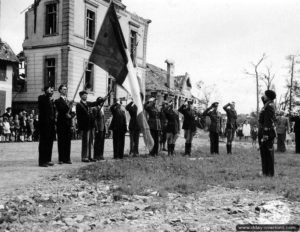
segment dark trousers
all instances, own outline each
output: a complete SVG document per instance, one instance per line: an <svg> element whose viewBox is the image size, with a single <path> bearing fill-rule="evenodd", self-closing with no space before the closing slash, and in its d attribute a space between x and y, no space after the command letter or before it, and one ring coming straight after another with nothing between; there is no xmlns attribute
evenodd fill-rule
<svg viewBox="0 0 300 232"><path fill-rule="evenodd" d="M87 130L83 130L81 131L82 143L81 158L84 159L90 159L92 158L91 154L92 156L93 138L93 129L89 129Z"/></svg>
<svg viewBox="0 0 300 232"><path fill-rule="evenodd" d="M152 130L151 128L150 132L152 137L154 141L154 146L151 152L150 151L150 155L154 156L157 155L158 155L159 143L159 131L157 130Z"/></svg>
<svg viewBox="0 0 300 232"><path fill-rule="evenodd" d="M209 134L210 140L210 150L211 154L215 154L214 153L218 154L219 152L219 133L214 132L210 132Z"/></svg>
<svg viewBox="0 0 300 232"><path fill-rule="evenodd" d="M52 154L53 142L55 137L55 133L54 122L53 125L49 126L43 126L43 127L40 132L39 149L39 161L38 159L39 165L45 164L52 161Z"/></svg>
<svg viewBox="0 0 300 232"><path fill-rule="evenodd" d="M94 159L98 159L97 160L105 158L104 157L104 149L105 135L105 131L100 131L95 133L94 144Z"/></svg>
<svg viewBox="0 0 300 232"><path fill-rule="evenodd" d="M235 132L235 130L230 128L227 128L226 130L227 144L231 144L234 138Z"/></svg>
<svg viewBox="0 0 300 232"><path fill-rule="evenodd" d="M58 153L58 160L61 162L68 162L72 160L70 160L71 142L71 128L65 125L61 124L57 124L57 135Z"/></svg>
<svg viewBox="0 0 300 232"><path fill-rule="evenodd" d="M138 130L134 130L130 131L130 153L134 153L132 154L135 155L139 154L138 147L139 147L139 143L140 131Z"/></svg>
<svg viewBox="0 0 300 232"><path fill-rule="evenodd" d="M274 176L274 146L273 148L274 143L274 139L269 139L265 141L261 141L260 151L262 164L262 171L263 175L268 176Z"/></svg>
<svg viewBox="0 0 300 232"><path fill-rule="evenodd" d="M296 153L300 153L300 133L299 132L295 132L295 151Z"/></svg>
<svg viewBox="0 0 300 232"><path fill-rule="evenodd" d="M123 131L113 130L113 158L116 159L122 159L124 155L125 136L125 132Z"/></svg>
<svg viewBox="0 0 300 232"><path fill-rule="evenodd" d="M286 133L282 133L284 134L277 134L277 150L280 152L285 152L286 150L285 139L286 141Z"/></svg>

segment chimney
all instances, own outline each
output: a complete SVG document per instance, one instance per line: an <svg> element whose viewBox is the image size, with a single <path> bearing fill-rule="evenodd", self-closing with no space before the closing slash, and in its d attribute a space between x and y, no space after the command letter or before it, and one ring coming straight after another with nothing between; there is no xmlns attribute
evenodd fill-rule
<svg viewBox="0 0 300 232"><path fill-rule="evenodd" d="M167 63L167 84L170 89L174 89L174 71L175 65L174 67L175 62L169 59L168 59L164 62Z"/></svg>

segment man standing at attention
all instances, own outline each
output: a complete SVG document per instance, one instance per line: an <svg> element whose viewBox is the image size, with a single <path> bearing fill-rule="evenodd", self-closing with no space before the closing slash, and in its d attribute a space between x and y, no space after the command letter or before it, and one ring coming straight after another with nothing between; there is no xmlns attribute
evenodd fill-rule
<svg viewBox="0 0 300 232"><path fill-rule="evenodd" d="M203 116L209 116L209 117L211 121L209 129L210 145L210 150L211 154L219 154L219 136L221 132L222 119L221 115L218 111L218 107L219 103L218 102L214 102L212 105L203 112Z"/></svg>
<svg viewBox="0 0 300 232"><path fill-rule="evenodd" d="M277 139L277 151L281 152L285 152L286 151L286 147L285 143L286 139L286 134L290 132L289 118L288 120L288 118L284 116L284 111L280 111L279 114L279 115L276 120L277 121L276 125Z"/></svg>
<svg viewBox="0 0 300 232"><path fill-rule="evenodd" d="M185 146L185 154L183 155L191 155L191 150L193 138L196 132L196 120L197 114L195 110L193 108L193 100L189 100L185 102L178 110L182 115L183 113L184 119L182 129L184 129L184 137L186 141Z"/></svg>
<svg viewBox="0 0 300 232"><path fill-rule="evenodd" d="M51 162L52 158L52 153L53 143L55 136L55 110L53 100L51 98L53 94L53 88L49 86L45 86L44 89L45 94L39 96L38 98L39 120L40 136L39 147L39 166L44 167L52 166L55 165Z"/></svg>
<svg viewBox="0 0 300 232"><path fill-rule="evenodd" d="M235 108L235 103L233 102L225 105L223 108L225 111L227 115L227 117L226 130L225 128L227 138L227 142L226 146L227 150L227 154L232 154L232 142L234 138L235 132L237 128L237 114Z"/></svg>
<svg viewBox="0 0 300 232"><path fill-rule="evenodd" d="M81 130L82 143L81 156L82 162L95 162L96 160L92 158L93 133L92 132L93 126L94 128L92 117L92 112L91 107L93 107L99 105L100 103L96 101L94 102L88 102L87 99L88 93L84 90L78 93L81 99L79 103L76 105L76 109L78 128L80 132Z"/></svg>
<svg viewBox="0 0 300 232"><path fill-rule="evenodd" d="M71 147L71 141L72 133L71 129L72 125L72 118L70 114L71 110L70 107L72 107L72 102L69 102L67 98L67 86L65 85L60 85L58 89L58 91L60 94L60 98L56 99L55 102L56 109L58 114L57 115L57 121L56 123L57 133L58 155L59 159L58 157L59 164L63 164L64 163L68 164L72 164L70 157Z"/></svg>

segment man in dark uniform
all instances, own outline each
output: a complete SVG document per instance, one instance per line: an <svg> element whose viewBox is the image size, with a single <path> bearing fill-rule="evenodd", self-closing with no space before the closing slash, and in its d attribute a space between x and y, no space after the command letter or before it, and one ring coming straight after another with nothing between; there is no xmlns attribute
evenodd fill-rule
<svg viewBox="0 0 300 232"><path fill-rule="evenodd" d="M168 155L174 155L175 145L175 144L180 132L179 114L178 112L174 110L174 104L172 100L171 100L167 106L167 107L164 108L164 113L166 117L167 121L166 130L166 134L168 146Z"/></svg>
<svg viewBox="0 0 300 232"><path fill-rule="evenodd" d="M271 90L267 90L262 98L264 105L260 112L259 117L259 130L258 135L260 147L260 151L262 164L262 171L263 175L268 176L274 176L274 140L276 136L275 127L275 123L276 119L275 114L275 106L273 101L276 97L276 93Z"/></svg>
<svg viewBox="0 0 300 232"><path fill-rule="evenodd" d="M211 121L209 129L210 145L210 150L211 154L219 154L219 136L221 132L222 123L222 119L221 115L218 111L218 107L219 103L218 102L214 102L212 105L203 112L203 116L209 116L209 117Z"/></svg>
<svg viewBox="0 0 300 232"><path fill-rule="evenodd" d="M88 93L85 91L80 91L79 94L81 101L77 104L76 105L76 111L78 127L78 130L81 131L82 143L81 156L82 162L95 162L96 160L92 158L92 153L93 137L92 128L94 127L93 123L94 123L92 115L91 107L93 107L99 105L100 103L96 101L94 102L89 102L87 101L87 97Z"/></svg>
<svg viewBox="0 0 300 232"><path fill-rule="evenodd" d="M225 105L223 108L225 111L227 115L227 120L225 132L226 132L227 140L226 149L227 147L227 154L232 154L232 142L234 138L235 132L237 128L237 114L235 108L235 103L233 102Z"/></svg>
<svg viewBox="0 0 300 232"><path fill-rule="evenodd" d="M165 108L167 107L168 103L164 101L162 104L160 112L161 129L161 133L160 146L160 150L167 151L165 147L166 141L167 141L166 134L166 129L167 121L166 116L164 112Z"/></svg>
<svg viewBox="0 0 300 232"><path fill-rule="evenodd" d="M44 89L45 94L38 97L39 122L40 137L39 144L39 166L44 167L52 166L55 165L51 162L52 158L52 153L53 143L55 136L55 109L53 101L51 98L53 94L53 88L48 86L47 85Z"/></svg>
<svg viewBox="0 0 300 232"><path fill-rule="evenodd" d="M185 148L185 154L183 155L191 155L191 151L192 143L193 138L196 132L196 122L197 114L195 110L193 108L193 100L189 100L185 102L178 110L182 115L183 113L184 119L182 129L184 129L184 138L186 139Z"/></svg>
<svg viewBox="0 0 300 232"><path fill-rule="evenodd" d="M151 135L154 141L154 146L152 150L150 153L151 156L156 156L158 155L159 143L159 136L161 129L160 113L156 106L156 99L152 97L145 104L145 109L148 114L148 123L150 130Z"/></svg>
<svg viewBox="0 0 300 232"><path fill-rule="evenodd" d="M55 104L57 112L57 120L56 124L57 132L58 156L59 165L60 164L64 164L62 163L71 164L72 163L70 158L71 146L71 139L72 133L71 129L72 125L72 118L70 114L72 103L67 100L67 89L66 85L60 85L58 89L60 96L61 97L55 100Z"/></svg>
<svg viewBox="0 0 300 232"><path fill-rule="evenodd" d="M295 153L300 154L300 115L299 113L297 114L292 114L290 119L291 119L292 122L294 122L293 133L294 131L295 137Z"/></svg>
<svg viewBox="0 0 300 232"><path fill-rule="evenodd" d="M114 154L113 158L116 159L123 159L124 155L125 135L127 131L127 127L126 120L125 110L118 99L110 108L110 109L112 113L112 120L110 126L110 130L114 131L113 132L113 148Z"/></svg>
<svg viewBox="0 0 300 232"><path fill-rule="evenodd" d="M139 153L138 149L139 145L140 129L140 127L138 126L137 117L137 107L132 101L125 107L128 112L129 112L130 116L129 126L130 138L130 152L135 158Z"/></svg>

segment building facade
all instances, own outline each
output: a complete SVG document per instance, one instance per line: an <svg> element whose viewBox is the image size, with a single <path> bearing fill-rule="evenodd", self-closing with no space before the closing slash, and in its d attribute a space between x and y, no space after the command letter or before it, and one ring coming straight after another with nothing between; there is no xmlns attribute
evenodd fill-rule
<svg viewBox="0 0 300 232"><path fill-rule="evenodd" d="M13 77L18 74L14 73L17 69L18 65L18 59L8 44L4 42L0 39L0 115L1 115L6 112L5 111L7 107L11 107L13 95L12 96L13 84Z"/></svg>
<svg viewBox="0 0 300 232"><path fill-rule="evenodd" d="M99 96L105 96L112 89L111 95L108 102L109 105L114 98L126 97L126 93L121 89L116 87L114 79L108 75L105 71L93 64L88 62L91 51L101 25L109 5L110 0L38 0L28 10L25 14L25 39L23 45L26 79L26 88L19 92L14 100L14 106L17 108L35 108L37 103L37 98L42 92L43 87L47 85L53 86L55 90L55 95L58 96L57 89L61 83L68 85L68 94L69 98L73 98L75 91L82 76L83 78L79 90L85 89L90 93L89 100L94 100ZM133 61L137 68L138 75L144 80L146 75L146 63L147 41L148 28L151 21L131 13L126 10L126 6L119 0L114 0L118 17ZM78 93L74 101L79 101Z"/></svg>

